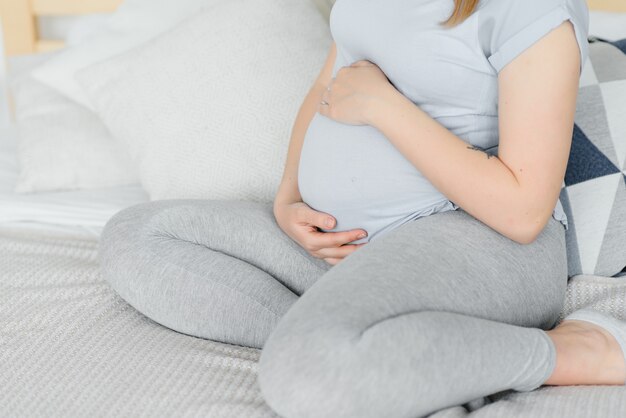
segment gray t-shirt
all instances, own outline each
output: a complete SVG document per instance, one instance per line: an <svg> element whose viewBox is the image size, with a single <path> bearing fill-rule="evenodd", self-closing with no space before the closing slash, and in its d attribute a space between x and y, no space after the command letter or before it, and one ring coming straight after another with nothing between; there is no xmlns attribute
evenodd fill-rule
<svg viewBox="0 0 626 418"><path fill-rule="evenodd" d="M377 64L398 91L463 140L497 155L498 139L498 72L522 52L564 21L570 20L574 26L583 65L587 58L588 10L585 0L482 0L473 14L458 26L448 29L437 24L447 19L453 9L454 0L337 0L330 14L330 29L337 48L337 57L333 70L333 78L338 69L359 60L368 60ZM362 228L368 231L368 237L352 243L367 242L413 219L439 212L458 209L457 205L446 198L374 126L342 124L316 112L305 135L299 163L298 182L303 201L316 210L331 214L338 220L334 229L322 231L340 231ZM567 228L567 219L559 200L552 215Z"/></svg>

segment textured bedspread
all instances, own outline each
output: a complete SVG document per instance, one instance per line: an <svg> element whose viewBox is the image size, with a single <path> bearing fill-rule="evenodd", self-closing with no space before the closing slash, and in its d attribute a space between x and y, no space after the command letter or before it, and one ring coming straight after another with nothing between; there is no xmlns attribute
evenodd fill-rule
<svg viewBox="0 0 626 418"><path fill-rule="evenodd" d="M93 238L0 229L0 389L0 416L15 417L134 416L277 417L262 400L256 380L259 350L204 340L172 331L143 316L117 296L99 276L97 260L97 243ZM431 417L442 418L472 417L483 418L557 418L626 417L626 388L614 386L598 387L580 386L576 387L544 387L531 393L505 392L491 396L482 407L480 402L441 411ZM577 276L571 280L563 316L579 306L590 305L621 318L626 318L626 278L606 278L594 276Z"/></svg>

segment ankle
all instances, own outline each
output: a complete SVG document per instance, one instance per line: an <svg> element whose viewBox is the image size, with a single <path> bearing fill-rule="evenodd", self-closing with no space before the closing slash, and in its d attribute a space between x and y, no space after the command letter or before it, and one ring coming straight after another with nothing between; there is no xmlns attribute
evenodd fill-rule
<svg viewBox="0 0 626 418"><path fill-rule="evenodd" d="M557 360L555 368L552 374L545 384L550 385L623 385L626 378L626 367L621 348L613 336L601 327L585 321L571 320L566 320L547 333L554 343L557 353Z"/></svg>

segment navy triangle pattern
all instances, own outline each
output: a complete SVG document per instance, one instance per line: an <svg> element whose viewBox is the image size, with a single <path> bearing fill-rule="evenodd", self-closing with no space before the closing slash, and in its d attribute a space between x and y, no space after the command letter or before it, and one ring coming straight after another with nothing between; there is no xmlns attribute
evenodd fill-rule
<svg viewBox="0 0 626 418"><path fill-rule="evenodd" d="M626 37L625 39L617 40L619 41L610 42L612 45L618 48L625 54L626 54Z"/></svg>
<svg viewBox="0 0 626 418"><path fill-rule="evenodd" d="M622 171L612 163L589 139L576 123L574 129L572 143L569 157L565 177L565 185L569 186L607 175L619 173Z"/></svg>

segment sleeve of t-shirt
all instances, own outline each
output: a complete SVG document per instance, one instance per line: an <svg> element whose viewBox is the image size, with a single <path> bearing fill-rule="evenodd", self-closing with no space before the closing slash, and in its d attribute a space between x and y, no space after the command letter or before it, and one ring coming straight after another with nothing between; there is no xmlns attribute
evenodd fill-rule
<svg viewBox="0 0 626 418"><path fill-rule="evenodd" d="M588 45L589 11L585 0L487 0L479 10L479 38L487 59L498 73L510 62L524 51L551 31L568 19L573 25L581 57L581 72L586 62L588 54Z"/></svg>

